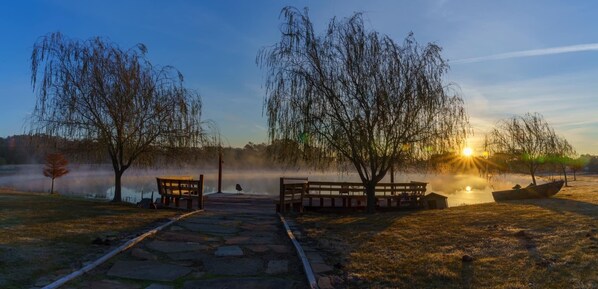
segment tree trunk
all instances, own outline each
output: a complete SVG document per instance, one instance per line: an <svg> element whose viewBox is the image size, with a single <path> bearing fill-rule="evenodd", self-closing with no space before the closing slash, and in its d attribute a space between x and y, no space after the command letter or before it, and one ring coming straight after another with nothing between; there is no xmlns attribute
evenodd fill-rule
<svg viewBox="0 0 598 289"><path fill-rule="evenodd" d="M113 202L122 202L121 191L121 179L124 172L124 171L119 170L115 169L115 180L114 197L112 201Z"/></svg>
<svg viewBox="0 0 598 289"><path fill-rule="evenodd" d="M564 184L566 188L568 185L568 183L566 171L566 166L563 165L562 168L563 173L564 177L564 182L565 182Z"/></svg>
<svg viewBox="0 0 598 289"><path fill-rule="evenodd" d="M50 194L54 194L53 193L54 182L55 178L52 178L51 183L51 190Z"/></svg>
<svg viewBox="0 0 598 289"><path fill-rule="evenodd" d="M376 207L375 186L376 185L373 181L369 181L365 183L365 188L367 199L367 203L366 212L369 213L375 213Z"/></svg>
<svg viewBox="0 0 598 289"><path fill-rule="evenodd" d="M535 175L535 171L532 166L531 168L530 166L530 172L532 179L534 185L537 185Z"/></svg>
<svg viewBox="0 0 598 289"><path fill-rule="evenodd" d="M573 171L574 181L576 181L576 170L574 169Z"/></svg>

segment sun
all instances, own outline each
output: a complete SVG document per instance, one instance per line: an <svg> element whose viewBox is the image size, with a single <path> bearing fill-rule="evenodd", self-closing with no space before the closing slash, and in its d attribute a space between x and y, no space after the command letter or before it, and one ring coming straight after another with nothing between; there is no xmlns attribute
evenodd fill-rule
<svg viewBox="0 0 598 289"><path fill-rule="evenodd" d="M466 157L469 157L473 155L473 149L469 147L465 147L462 152L462 155Z"/></svg>

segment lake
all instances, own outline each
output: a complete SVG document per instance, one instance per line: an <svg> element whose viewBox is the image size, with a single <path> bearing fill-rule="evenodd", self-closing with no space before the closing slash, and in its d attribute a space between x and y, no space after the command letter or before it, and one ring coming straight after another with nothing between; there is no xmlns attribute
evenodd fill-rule
<svg viewBox="0 0 598 289"><path fill-rule="evenodd" d="M526 185L531 182L531 177L522 175L502 175L493 177L491 181L473 175L425 174L396 174L395 182L419 181L428 183L427 192L434 192L447 196L449 206L455 206L480 203L493 202L491 192L495 190L509 189L516 184ZM236 193L235 185L240 184L243 188L243 192L257 194L278 195L279 177L307 177L311 180L328 181L359 181L357 174L326 172L315 172L292 170L228 170L223 170L222 188L223 192ZM200 174L204 175L205 193L217 192L217 169L188 168L154 169L131 169L126 171L123 176L122 183L123 200L129 202L138 202L143 197L157 196L156 177L161 176L191 176L197 179ZM114 192L114 174L110 165L71 165L69 174L55 180L55 190L64 195L84 196L89 198L112 199ZM50 192L51 180L42 175L43 165L10 165L0 167L0 186L22 191L41 192ZM382 182L390 182L388 175Z"/></svg>

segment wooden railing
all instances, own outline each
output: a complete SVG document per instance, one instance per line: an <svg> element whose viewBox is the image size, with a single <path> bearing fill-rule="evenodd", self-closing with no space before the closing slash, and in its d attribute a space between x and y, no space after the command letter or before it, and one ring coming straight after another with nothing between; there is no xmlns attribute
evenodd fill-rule
<svg viewBox="0 0 598 289"><path fill-rule="evenodd" d="M308 183L308 178L280 178L280 187L279 198L276 203L277 207L277 211L283 213L287 210L287 208L291 210L295 209L300 212L303 212L303 204L304 195L307 189Z"/></svg>
<svg viewBox="0 0 598 289"><path fill-rule="evenodd" d="M351 208L364 206L366 202L365 186L361 183L353 182L328 182L310 181L306 178L293 178L302 182L296 182L290 183L288 178L281 178L280 188L279 204L300 204L298 210L302 211L304 207L320 207L318 208L330 207ZM376 205L379 207L414 208L419 208L423 206L423 198L425 194L427 183L419 182L411 182L409 183L380 183L376 185L375 190ZM286 209L280 209L282 213Z"/></svg>
<svg viewBox="0 0 598 289"><path fill-rule="evenodd" d="M187 209L192 210L194 199L197 204L197 209L204 209L203 196L203 188L204 182L203 175L200 175L199 180L194 180L190 177L171 177L157 178L158 191L161 196L161 203L168 207L173 200L175 206L178 208L180 204L180 200L187 201Z"/></svg>

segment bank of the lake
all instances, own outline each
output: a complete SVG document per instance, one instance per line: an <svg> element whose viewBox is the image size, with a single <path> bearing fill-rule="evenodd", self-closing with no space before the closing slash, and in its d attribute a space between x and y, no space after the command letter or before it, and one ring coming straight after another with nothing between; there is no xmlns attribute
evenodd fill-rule
<svg viewBox="0 0 598 289"><path fill-rule="evenodd" d="M598 288L598 194L598 176L582 176L565 188L554 198L462 206L441 210L346 215L308 213L297 217L296 221L302 225L306 234L328 257L328 263L337 264L336 273L348 288ZM463 261L464 256L472 257L474 261Z"/></svg>

